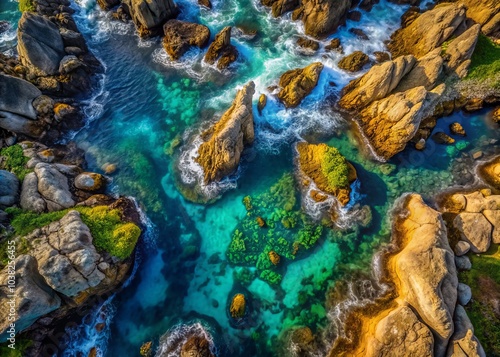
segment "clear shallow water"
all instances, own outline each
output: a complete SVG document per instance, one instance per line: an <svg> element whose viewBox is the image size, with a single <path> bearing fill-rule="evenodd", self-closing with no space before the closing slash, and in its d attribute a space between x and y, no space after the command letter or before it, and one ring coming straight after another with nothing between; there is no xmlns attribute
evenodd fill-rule
<svg viewBox="0 0 500 357"><path fill-rule="evenodd" d="M433 145L431 140L425 152L405 151L386 164L374 163L361 152L347 124L331 107L337 93L353 77L339 70L336 65L341 56L335 52L325 53L322 48L315 56L305 56L296 51L294 42L302 30L299 24L283 19L272 19L261 5L240 0L214 2L214 10L199 10L196 1L182 1L180 18L203 23L211 28L212 36L226 25L249 27L259 32L254 40L235 35L233 42L240 53L239 62L223 73L202 63L203 52L195 50L187 54L180 63L171 63L164 54L160 39L141 40L135 35L132 25L109 21L92 0L75 3L77 21L95 54L107 68L99 87L87 102L88 125L73 137L86 151L90 169L97 170L107 162L115 163L119 169L113 177L113 191L136 197L156 227L155 244L143 244L138 248L141 258L135 277L105 308L105 315L97 312L87 328L75 333L65 354L87 353L91 346L97 345L101 356L136 356L142 343L159 337L170 330L172 338L202 328L210 333L219 354L233 356L274 355L277 337L284 328L294 325L309 325L314 331L336 321L336 311L326 311L325 297L328 287L343 277L350 278L356 269L368 270L374 253L388 238L387 212L395 199L405 192L416 191L428 197L456 181L451 171L464 178L464 169L454 169L460 165L471 167L465 159L473 148L480 147L485 151L495 151L497 135L485 112L469 115L460 113L438 121L438 127L445 131L451 121L460 121L469 135L450 147ZM256 196L266 191L286 173L293 172L293 143L301 139L326 142L337 147L356 166L360 183L353 196L354 203L342 215L347 224L356 205L370 205L373 217L372 222L366 229L355 225L344 231L328 230L314 248L297 260L288 263L280 286L273 288L259 278L242 287L232 276L242 269L228 264L226 254L233 231L247 214L241 199L247 195ZM239 86L254 79L257 93L268 93L267 87L277 83L281 72L321 60L326 65L317 87L298 109L286 110L271 97L261 116L255 108L256 142L246 153L240 169L226 186L230 188L220 200L209 206L195 205L184 200L174 185L174 176L179 169L175 160L185 143L205 125L229 106ZM341 38L346 55L355 50L362 50L369 54L383 49L383 42L399 24L399 18L406 8L382 2L369 13L363 13L361 23L350 22L335 35ZM227 311L230 298L239 291L245 291L252 312L251 319L243 329L231 324ZM358 40L347 31L352 27L363 28L371 41ZM102 335L97 337L93 323L103 320L108 324ZM0 14L15 23L20 14L11 11ZM0 44L4 50L10 50L14 40L4 39Z"/></svg>

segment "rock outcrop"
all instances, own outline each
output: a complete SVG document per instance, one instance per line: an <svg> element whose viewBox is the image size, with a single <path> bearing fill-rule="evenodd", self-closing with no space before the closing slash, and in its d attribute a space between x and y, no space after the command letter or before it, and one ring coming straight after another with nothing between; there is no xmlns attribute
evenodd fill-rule
<svg viewBox="0 0 500 357"><path fill-rule="evenodd" d="M306 34L318 38L323 38L332 33L345 21L345 17L351 6L351 0L303 0L300 7L294 11L293 17L296 19L301 19L304 24Z"/></svg>
<svg viewBox="0 0 500 357"><path fill-rule="evenodd" d="M230 41L231 37L231 27L229 26L224 28L216 35L214 40L209 47L204 59L208 64L213 64L217 61L217 67L220 69L225 69L238 58L238 52L236 48L232 45Z"/></svg>
<svg viewBox="0 0 500 357"><path fill-rule="evenodd" d="M240 293L233 296L230 307L230 313L231 317L236 318L240 318L244 317L245 314L246 304L245 296Z"/></svg>
<svg viewBox="0 0 500 357"><path fill-rule="evenodd" d="M322 63L316 62L304 68L300 68L287 71L280 78L279 85L281 89L278 94L278 98L284 103L287 108L297 107L307 95L309 95L318 83L320 74L324 67Z"/></svg>
<svg viewBox="0 0 500 357"><path fill-rule="evenodd" d="M19 180L15 175L8 171L0 170L0 209L12 206L18 202L19 196Z"/></svg>
<svg viewBox="0 0 500 357"><path fill-rule="evenodd" d="M133 21L140 36L147 37L161 32L161 28L166 21L175 17L178 13L178 9L173 0L123 0L123 4L126 5L129 14Z"/></svg>
<svg viewBox="0 0 500 357"><path fill-rule="evenodd" d="M243 149L254 141L254 128L252 102L252 98L255 91L255 84L251 82L238 91L236 97L231 106L223 115L219 121L201 135L203 141L198 150L198 156L196 160L204 170L204 180L205 184L209 184L210 182L219 181L224 177L231 174L237 169Z"/></svg>
<svg viewBox="0 0 500 357"><path fill-rule="evenodd" d="M467 17L472 19L476 22L481 25L481 29L484 34L489 36L493 36L498 38L500 35L500 3L495 0L460 0L465 5L467 9L466 14Z"/></svg>
<svg viewBox="0 0 500 357"><path fill-rule="evenodd" d="M366 54L361 51L356 51L351 54L341 59L338 64L339 68L343 69L350 72L355 72L359 71L369 62L369 58Z"/></svg>
<svg viewBox="0 0 500 357"><path fill-rule="evenodd" d="M201 48L207 45L210 37L210 31L207 27L203 25L176 20L170 20L164 25L163 29L165 37L163 39L163 45L167 53L171 58L173 60L178 60L190 47L194 46Z"/></svg>
<svg viewBox="0 0 500 357"><path fill-rule="evenodd" d="M0 74L0 117L2 112L7 112L18 115L27 119L36 120L37 118L37 113L33 105L35 100L42 95L41 91L29 82L16 77Z"/></svg>

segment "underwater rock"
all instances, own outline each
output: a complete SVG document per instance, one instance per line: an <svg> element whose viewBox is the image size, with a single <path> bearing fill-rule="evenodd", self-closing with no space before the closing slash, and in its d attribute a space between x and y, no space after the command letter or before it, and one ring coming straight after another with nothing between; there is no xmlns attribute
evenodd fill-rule
<svg viewBox="0 0 500 357"><path fill-rule="evenodd" d="M284 103L287 108L293 108L298 106L307 95L309 95L316 86L318 82L320 74L324 67L322 63L316 62L304 68L300 68L287 71L280 78L279 85L281 89L277 97Z"/></svg>
<svg viewBox="0 0 500 357"><path fill-rule="evenodd" d="M370 61L367 55L360 51L356 51L351 54L341 59L338 64L338 67L347 71L351 72L355 72L360 71L363 67L365 65Z"/></svg>
<svg viewBox="0 0 500 357"><path fill-rule="evenodd" d="M453 123L449 125L450 131L453 134L462 136L466 136L466 134L465 130L460 123L456 122Z"/></svg>
<svg viewBox="0 0 500 357"><path fill-rule="evenodd" d="M290 339L293 345L294 349L298 349L298 352L311 352L315 351L316 347L316 340L314 335L309 327L300 327L293 329L290 333Z"/></svg>
<svg viewBox="0 0 500 357"><path fill-rule="evenodd" d="M141 37L145 37L157 34L161 31L161 27L166 21L175 17L179 11L173 0L123 0L123 3L127 8L131 18L135 25L138 32Z"/></svg>
<svg viewBox="0 0 500 357"><path fill-rule="evenodd" d="M280 261L280 256L274 251L270 251L268 254L269 258L273 265L278 265Z"/></svg>
<svg viewBox="0 0 500 357"><path fill-rule="evenodd" d="M391 40L387 46L393 57L411 54L418 58L422 57L431 51L440 46L453 35L453 34L462 24L466 17L465 15L466 9L463 4L451 3L447 3L425 12L419 16L406 27L399 29L391 36Z"/></svg>
<svg viewBox="0 0 500 357"><path fill-rule="evenodd" d="M266 226L266 224L265 220L261 217L260 216L256 218L256 221L260 228L262 228Z"/></svg>
<svg viewBox="0 0 500 357"><path fill-rule="evenodd" d="M89 172L85 172L78 175L75 179L74 184L76 188L87 191L96 191L100 190L104 187L106 183L105 178L101 174Z"/></svg>
<svg viewBox="0 0 500 357"><path fill-rule="evenodd" d="M210 37L210 29L204 25L177 20L168 20L163 27L165 37L163 39L163 46L172 60L177 60L192 46L197 46L198 48L202 48L207 45Z"/></svg>
<svg viewBox="0 0 500 357"><path fill-rule="evenodd" d="M315 145L304 142L300 142L296 146L298 153L298 162L299 170L308 178L312 180L319 190L324 193L332 195L336 197L341 205L345 205L349 202L349 198L351 190L350 186L357 178L356 170L336 149L325 144L319 144Z"/></svg>
<svg viewBox="0 0 500 357"><path fill-rule="evenodd" d="M424 150L426 146L426 140L424 138L420 138L416 144L415 145L415 149L418 150Z"/></svg>
<svg viewBox="0 0 500 357"><path fill-rule="evenodd" d="M223 115L220 120L209 129L202 134L203 141L198 150L198 156L196 160L202 167L204 171L204 180L205 184L215 181L219 181L224 177L234 172L238 166L243 149L254 141L254 126L253 119L252 98L255 91L255 84L250 82L239 90L231 106Z"/></svg>
<svg viewBox="0 0 500 357"><path fill-rule="evenodd" d="M351 28L350 30L349 28L349 33L353 34L354 35L359 39L361 40L368 41L369 39L369 38L365 32L361 29L357 28Z"/></svg>
<svg viewBox="0 0 500 357"><path fill-rule="evenodd" d="M448 135L443 132L437 132L432 135L432 139L438 144L446 145L450 145L455 143L455 139L454 139Z"/></svg>
<svg viewBox="0 0 500 357"><path fill-rule="evenodd" d="M209 47L204 59L208 64L214 64L217 60L217 68L222 69L227 68L232 62L236 61L238 56L238 52L234 46L230 43L231 35L231 27L227 26L220 31L215 37L214 41L212 43Z"/></svg>
<svg viewBox="0 0 500 357"><path fill-rule="evenodd" d="M235 294L231 302L230 309L230 315L234 318L242 318L245 314L246 303L245 296L242 294Z"/></svg>
<svg viewBox="0 0 500 357"><path fill-rule="evenodd" d="M198 0L198 4L205 7L205 8L212 9L212 4L210 0Z"/></svg>
<svg viewBox="0 0 500 357"><path fill-rule="evenodd" d="M152 341L150 341L142 344L140 348L140 355L146 357L150 357L152 354Z"/></svg>

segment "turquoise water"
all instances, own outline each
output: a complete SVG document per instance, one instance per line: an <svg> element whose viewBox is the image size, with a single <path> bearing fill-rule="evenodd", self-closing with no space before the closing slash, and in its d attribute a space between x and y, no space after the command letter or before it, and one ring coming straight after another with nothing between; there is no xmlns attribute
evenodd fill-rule
<svg viewBox="0 0 500 357"><path fill-rule="evenodd" d="M434 145L430 140L426 151L406 150L385 164L375 162L363 154L346 121L331 108L338 92L353 76L339 70L336 65L341 56L335 52L327 53L322 49L313 56L305 56L296 50L294 43L303 28L287 18L273 20L258 1L248 2L243 0L215 1L213 11L200 10L195 0L178 2L181 9L180 18L203 23L211 28L212 36L226 25L257 29L257 36L251 40L235 31L233 42L240 53L240 59L229 70L221 72L202 63L201 50L190 51L179 64L170 62L162 49L160 39L140 40L131 25L110 21L92 0L74 3L77 21L91 48L107 69L92 97L86 102L87 126L71 136L86 151L90 169L99 171L104 163L115 163L119 169L113 176L112 192L135 196L151 221L150 237L137 248L140 256L135 275L124 289L103 307L104 314L96 313L84 329L69 331L72 337L63 355L86 354L93 345L102 356L136 356L142 343L153 339L157 348L160 336L169 333L161 342L162 348L189 332L208 334L220 356L258 356L275 355L283 348L279 336L289 326L308 325L316 332L338 322L336 309L328 311L325 294L340 278L352 278L355 270L369 271L374 253L388 239L389 223L387 213L395 199L405 192L416 191L427 197L457 182L466 183L473 180L470 153L478 147L486 154L496 152L498 135L486 111L471 115L460 113L438 121L438 129L446 131L451 122L460 121L469 135L450 147ZM280 266L281 283L273 286L258 278L241 279L241 275L254 270L228 263L226 255L233 233L247 213L242 201L245 196L256 197L265 193L285 174L294 172L292 143L303 139L335 145L355 166L360 180L352 195L352 203L341 212L339 222L343 229L325 229L315 246ZM188 203L175 187L174 177L190 171L179 165L179 157L203 128L230 105L238 87L253 79L257 93L269 93L267 87L277 83L280 74L289 69L303 66L321 60L325 65L319 84L298 109L286 110L271 95L261 116L255 108L256 142L245 154L239 172L214 189L223 197L210 206ZM406 8L382 1L369 13L363 13L361 23L350 22L335 35L341 38L346 54L360 49L370 55L384 48L383 43L399 25L399 18ZM235 324L227 313L232 295L242 291L248 298L249 313L240 324ZM369 206L372 217L370 225L361 226L356 218L363 206ZM362 27L372 40L364 41L354 38L347 30L352 27ZM100 335L95 332L92 320L105 320L106 328ZM4 12L0 15L14 22L19 18L18 12ZM0 44L6 52L16 39L5 39ZM302 209L311 213L316 208L306 204ZM297 193L296 209L300 211L300 197Z"/></svg>

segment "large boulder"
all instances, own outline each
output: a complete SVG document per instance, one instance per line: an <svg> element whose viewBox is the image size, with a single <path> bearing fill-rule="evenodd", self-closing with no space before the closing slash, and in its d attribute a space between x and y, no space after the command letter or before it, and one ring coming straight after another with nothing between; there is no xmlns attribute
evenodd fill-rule
<svg viewBox="0 0 500 357"><path fill-rule="evenodd" d="M20 204L23 209L35 212L40 213L44 212L47 208L47 204L38 191L38 179L35 173L31 172L26 175L23 181L21 193Z"/></svg>
<svg viewBox="0 0 500 357"><path fill-rule="evenodd" d="M18 23L18 45L17 47L20 59L23 65L27 66L34 74L44 76L57 74L59 69L60 62L64 55L64 45L58 27L52 22L45 17L31 12L25 11Z"/></svg>
<svg viewBox="0 0 500 357"><path fill-rule="evenodd" d="M471 57L475 48L480 30L480 24L475 24L458 37L454 39L449 43L445 52L445 55L447 59L447 66L449 71L454 71L460 79L466 76L468 72L468 68L471 62Z"/></svg>
<svg viewBox="0 0 500 357"><path fill-rule="evenodd" d="M304 68L300 68L287 71L280 77L279 86L282 88L278 94L278 98L284 103L287 108L297 107L307 95L309 95L318 83L320 74L324 67L322 63L316 62Z"/></svg>
<svg viewBox="0 0 500 357"><path fill-rule="evenodd" d="M482 213L474 213L462 212L454 219L453 223L455 227L460 233L461 239L469 243L471 251L475 253L485 253L490 247L493 228L491 224Z"/></svg>
<svg viewBox="0 0 500 357"><path fill-rule="evenodd" d="M369 62L369 58L366 54L361 51L356 51L351 54L341 59L338 64L339 68L343 69L350 72L355 72L359 71Z"/></svg>
<svg viewBox="0 0 500 357"><path fill-rule="evenodd" d="M101 260L100 256L92 243L93 239L88 227L83 223L77 211L70 211L59 221L54 222L43 228L39 229L28 235L26 239L32 246L30 253L37 259L40 273L53 289L69 297L73 297L90 288L96 286L106 277L97 267Z"/></svg>
<svg viewBox="0 0 500 357"><path fill-rule="evenodd" d="M37 261L34 257L27 255L19 255L15 261L15 268L7 266L0 273L0 336L4 342L5 340L10 323L15 323L15 328L16 332L20 332L32 325L37 319L57 309L61 304L61 300L57 294L48 286L45 280L38 271ZM15 271L15 294L8 285L9 279L9 272ZM9 320L10 308L9 302L12 300L12 294L15 303L14 308L14 321Z"/></svg>
<svg viewBox="0 0 500 357"><path fill-rule="evenodd" d="M177 60L192 46L196 46L200 48L206 46L210 37L210 32L209 28L203 25L199 24L176 20L170 20L163 26L164 34L163 45L167 53L173 60Z"/></svg>
<svg viewBox="0 0 500 357"><path fill-rule="evenodd" d="M433 332L435 341L435 355L444 355L448 342L454 331L453 314L456 306L458 281L453 252L449 245L448 240L446 226L440 214L425 204L420 195L412 194L406 200L407 216L397 229L405 245L402 251L395 255L393 265L399 281L399 294L416 312L420 318Z"/></svg>
<svg viewBox="0 0 500 357"><path fill-rule="evenodd" d="M418 58L424 56L434 49L441 46L445 41L449 39L464 21L466 17L466 10L463 5L455 3L448 3L437 6L431 10L425 12L419 16L411 23L407 26L396 31L391 37L388 47L394 57L411 54Z"/></svg>
<svg viewBox="0 0 500 357"><path fill-rule="evenodd" d="M12 173L4 170L0 170L0 208L9 207L17 203L19 196L19 181L17 177Z"/></svg>
<svg viewBox="0 0 500 357"><path fill-rule="evenodd" d="M160 30L162 25L168 20L174 18L178 13L178 9L173 0L124 0L123 4L127 6L130 15L140 36L149 36L155 34Z"/></svg>
<svg viewBox="0 0 500 357"><path fill-rule="evenodd" d="M390 314L379 321L372 337L370 335L367 345L365 356L375 357L384 356L392 356L397 350L397 355L401 357L411 357L415 356L424 357L429 357L433 356L434 339L432 334L428 327L420 321L410 307L406 306L402 306L389 313Z"/></svg>
<svg viewBox="0 0 500 357"><path fill-rule="evenodd" d="M496 35L496 36L500 35L500 3L496 0L460 0L466 6L467 10L466 15L470 18L476 22L481 25L481 29L484 34L490 36Z"/></svg>
<svg viewBox="0 0 500 357"><path fill-rule="evenodd" d="M236 97L231 106L223 115L218 122L202 134L202 138L203 142L198 149L198 156L196 160L204 170L204 180L205 184L215 181L219 181L224 177L232 173L237 169L243 149L254 141L254 128L252 102L252 98L255 91L255 84L251 82L238 91Z"/></svg>
<svg viewBox="0 0 500 357"><path fill-rule="evenodd" d="M206 337L202 336L192 336L184 343L181 349L180 353L180 357L214 357L214 356L210 349L210 344Z"/></svg>
<svg viewBox="0 0 500 357"><path fill-rule="evenodd" d="M35 167L34 171L35 171L38 181L38 191L46 202L48 211L55 211L73 207L75 203L69 190L68 179L52 165L45 163L38 163Z"/></svg>
<svg viewBox="0 0 500 357"><path fill-rule="evenodd" d="M342 24L345 19L345 17L351 6L351 0L303 0L301 8L297 9L294 17L300 17L304 24L306 34L318 38L323 38L332 33Z"/></svg>
<svg viewBox="0 0 500 357"><path fill-rule="evenodd" d="M216 35L214 40L209 47L205 56L204 59L208 64L213 64L217 61L217 67L220 69L225 69L238 58L238 52L236 48L232 45L230 41L231 37L231 28L232 27L228 26L224 28Z"/></svg>
<svg viewBox="0 0 500 357"><path fill-rule="evenodd" d="M404 76L394 90L396 92L403 92L413 88L422 86L429 90L433 89L437 84L443 69L443 59L441 56L441 49L439 48L430 52L418 60L409 72L409 73Z"/></svg>
<svg viewBox="0 0 500 357"><path fill-rule="evenodd" d="M455 331L450 341L446 355L447 357L460 356L470 356L485 357L486 355L478 339L474 335L474 328L465 310L461 305L457 305L455 310L454 317Z"/></svg>
<svg viewBox="0 0 500 357"><path fill-rule="evenodd" d="M37 120L37 113L33 106L34 100L42 94L41 91L29 82L22 79L2 74L0 74L0 112L10 112L24 117L28 119Z"/></svg>

